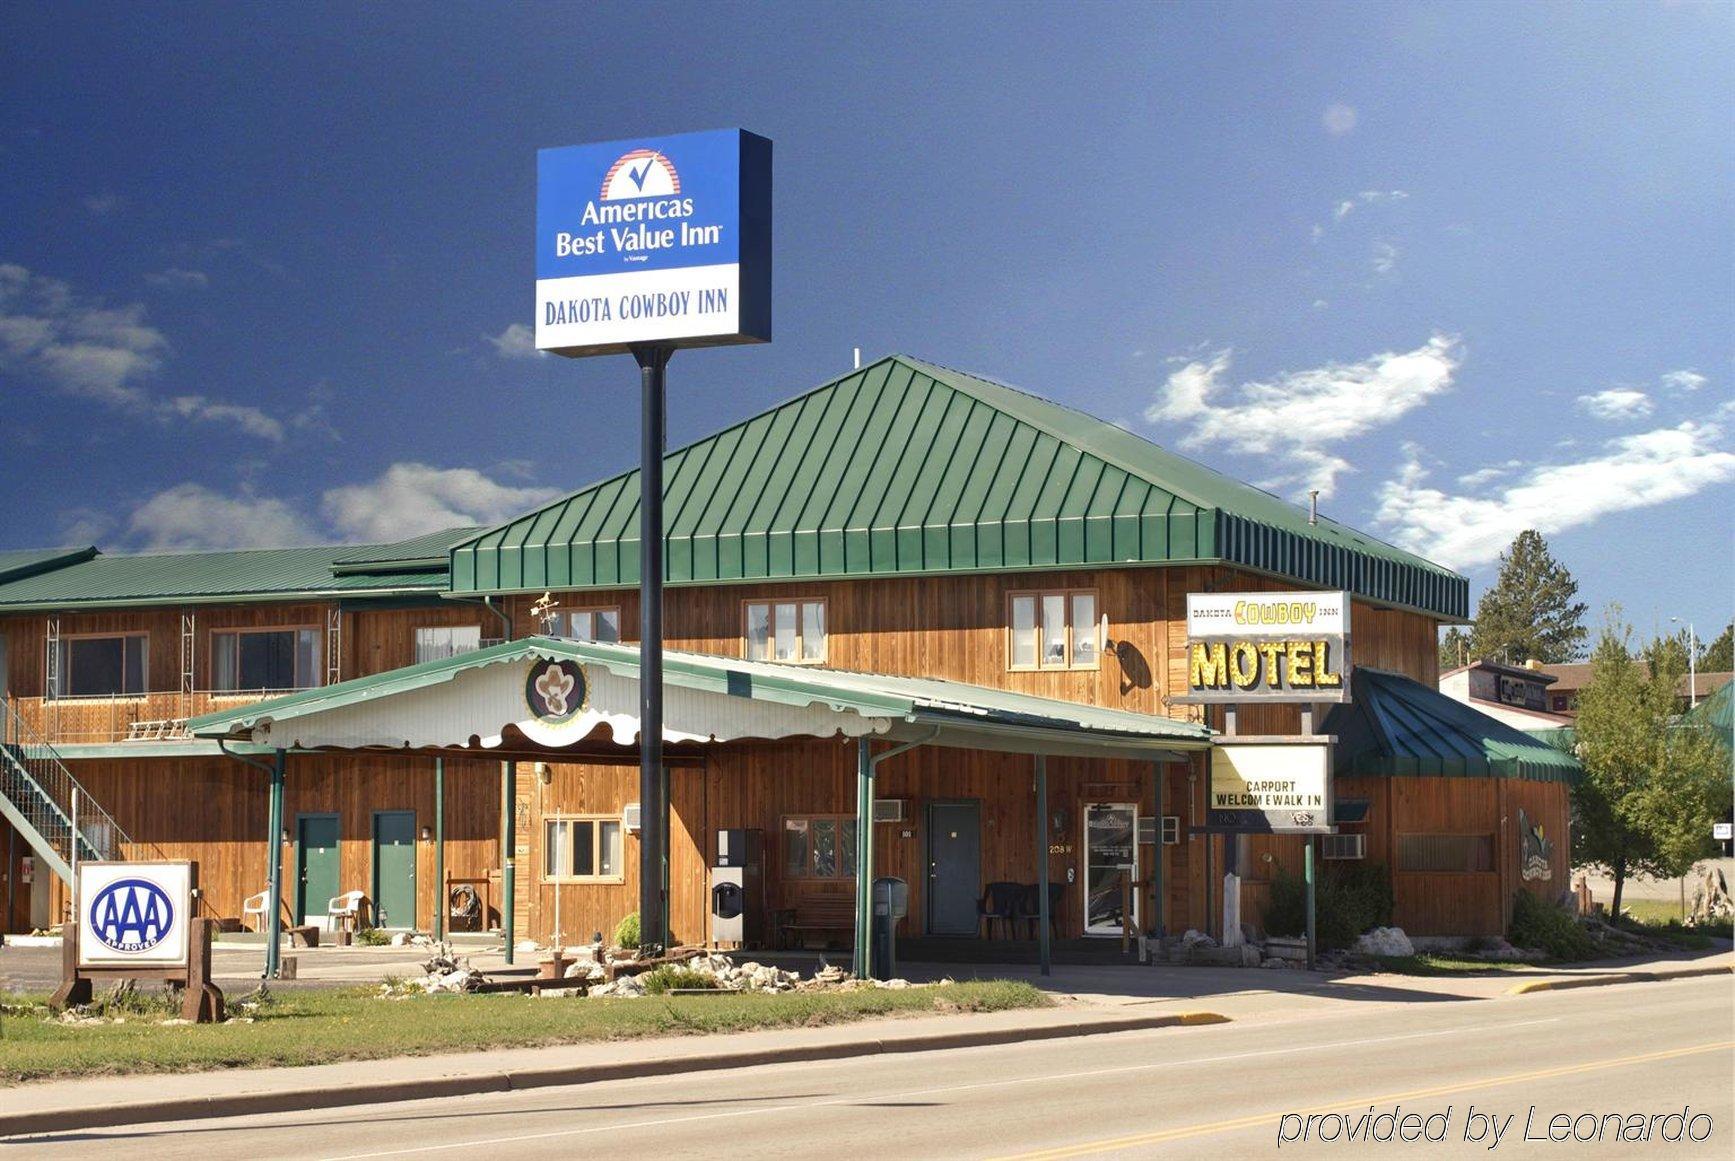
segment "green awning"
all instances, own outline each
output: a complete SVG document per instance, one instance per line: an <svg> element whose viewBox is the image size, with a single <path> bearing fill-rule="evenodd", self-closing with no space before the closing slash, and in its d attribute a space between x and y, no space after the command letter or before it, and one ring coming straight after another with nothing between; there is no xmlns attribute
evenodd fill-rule
<svg viewBox="0 0 1735 1161"><path fill-rule="evenodd" d="M1376 669L1355 668L1351 679L1353 701L1334 708L1325 718L1320 732L1337 737L1335 772L1341 776L1484 777L1576 782L1581 767L1574 757L1412 679Z"/></svg>

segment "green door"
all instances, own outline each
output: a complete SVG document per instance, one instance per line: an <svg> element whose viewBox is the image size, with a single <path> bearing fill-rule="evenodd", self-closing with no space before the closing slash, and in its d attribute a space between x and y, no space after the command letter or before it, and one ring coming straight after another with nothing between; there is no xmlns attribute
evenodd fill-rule
<svg viewBox="0 0 1735 1161"><path fill-rule="evenodd" d="M416 925L416 876L415 815L409 811L381 811L373 815L373 912L376 925L398 929L414 929Z"/></svg>
<svg viewBox="0 0 1735 1161"><path fill-rule="evenodd" d="M339 894L339 816L332 814L298 815L297 874L297 913L299 922L323 924L329 900Z"/></svg>

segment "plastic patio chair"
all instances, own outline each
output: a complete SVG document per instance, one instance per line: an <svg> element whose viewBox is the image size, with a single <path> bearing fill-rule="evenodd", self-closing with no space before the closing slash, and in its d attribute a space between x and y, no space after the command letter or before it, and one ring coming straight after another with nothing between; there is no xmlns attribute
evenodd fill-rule
<svg viewBox="0 0 1735 1161"><path fill-rule="evenodd" d="M327 930L348 930L353 932L359 928L363 903L366 898L364 891L353 890L327 900Z"/></svg>

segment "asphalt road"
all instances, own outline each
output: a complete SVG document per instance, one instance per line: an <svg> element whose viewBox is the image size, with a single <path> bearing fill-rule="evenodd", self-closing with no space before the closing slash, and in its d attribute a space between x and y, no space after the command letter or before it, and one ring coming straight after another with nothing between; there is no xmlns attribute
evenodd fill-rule
<svg viewBox="0 0 1735 1161"><path fill-rule="evenodd" d="M750 1156L999 1157L1487 1156L1493 1143L1489 1123L1469 1116L1495 1114L1504 1134L1491 1151L1500 1156L1729 1158L1735 1145L1735 990L1726 976L1546 993L1483 1002L1343 1005L1326 1012L1215 1026L606 1083L468 1098L108 1130L0 1143L0 1153L61 1158L196 1156L203 1158L512 1156L746 1157ZM1684 1110L1709 1116L1680 1126L1707 1139L1659 1142L1671 1122L1651 1122L1651 1144L1617 1140L1608 1120L1578 1126L1604 1130L1600 1143L1535 1141L1556 1114L1665 1114ZM1311 1122L1314 1140L1279 1143L1280 1128L1299 1136L1309 1113L1348 1113L1351 1129L1369 1111L1421 1114L1420 1129L1443 1139L1389 1144L1317 1140L1344 1130L1333 1118ZM1368 1127L1381 1134L1397 1126L1376 1119Z"/></svg>

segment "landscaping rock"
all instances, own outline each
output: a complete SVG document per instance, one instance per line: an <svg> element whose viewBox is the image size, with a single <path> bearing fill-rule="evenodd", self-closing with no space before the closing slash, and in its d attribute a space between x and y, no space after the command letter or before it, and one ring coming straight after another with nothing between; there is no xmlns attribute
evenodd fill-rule
<svg viewBox="0 0 1735 1161"><path fill-rule="evenodd" d="M1354 949L1359 954L1374 956L1408 957L1415 955L1415 948L1402 929L1397 927L1377 927L1358 937Z"/></svg>
<svg viewBox="0 0 1735 1161"><path fill-rule="evenodd" d="M1211 947L1217 947L1217 941L1211 936L1190 927L1181 938L1181 944L1184 949L1190 949L1196 946Z"/></svg>

